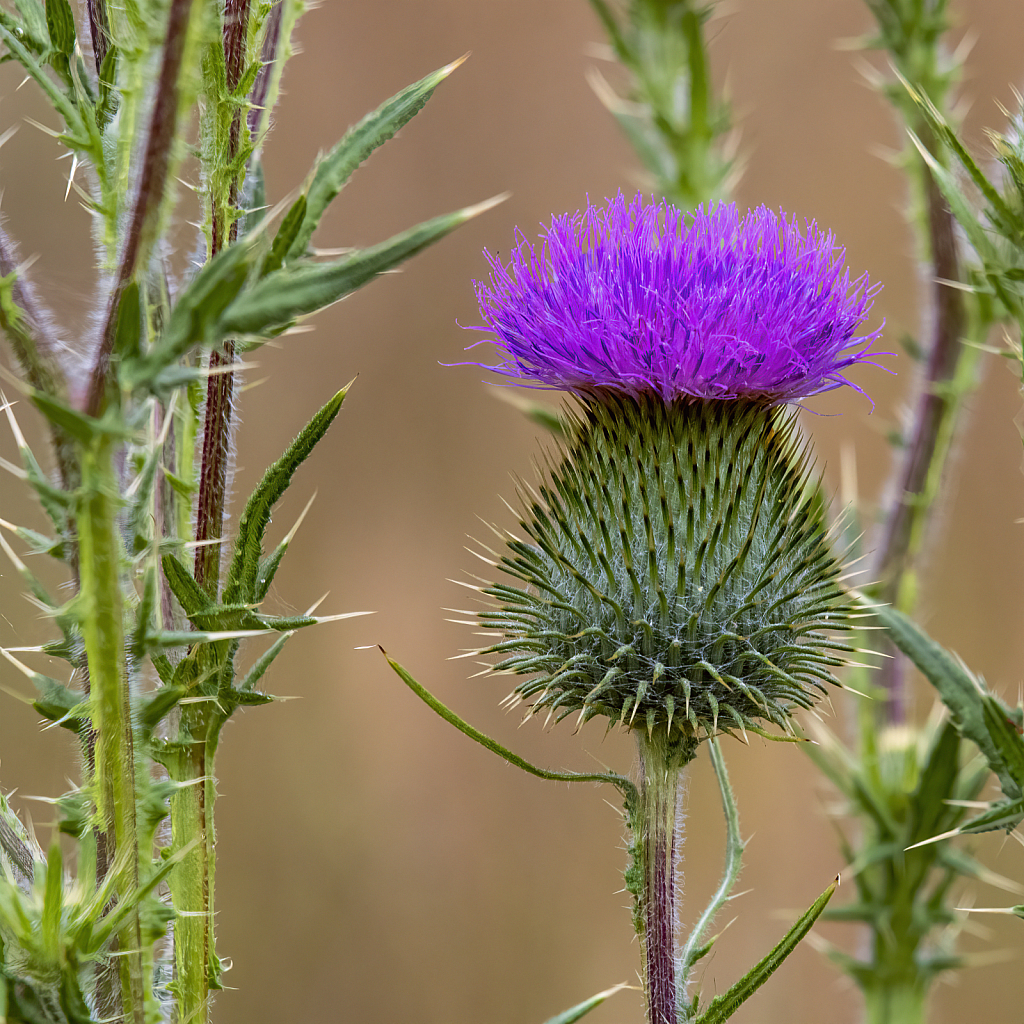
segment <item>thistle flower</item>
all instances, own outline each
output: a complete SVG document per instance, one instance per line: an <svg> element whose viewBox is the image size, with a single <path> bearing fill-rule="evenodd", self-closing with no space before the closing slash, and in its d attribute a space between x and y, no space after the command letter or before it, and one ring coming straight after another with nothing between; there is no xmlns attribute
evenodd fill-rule
<svg viewBox="0 0 1024 1024"><path fill-rule="evenodd" d="M750 399L769 404L790 402L850 383L842 371L866 358L877 331L857 339L855 332L868 316L876 292L863 276L852 285L833 237L810 224L803 235L798 225L761 206L741 219L734 204L722 204L687 215L664 202L645 206L640 194L629 205L621 193L604 209L589 207L583 215L555 217L539 255L520 233L508 268L487 252L492 271L489 283L477 282L477 295L485 322L495 333L506 361L488 368L512 378L583 395L609 389L634 396L655 393L668 403L676 399Z"/></svg>
<svg viewBox="0 0 1024 1024"><path fill-rule="evenodd" d="M495 670L527 676L511 697L560 718L578 711L581 723L599 714L691 754L702 736L767 721L785 729L795 708L811 706L850 649L837 639L851 618L804 445L784 404L849 383L842 371L867 359L876 332L856 338L876 292L863 277L852 283L831 235L760 208L741 218L732 204L684 214L665 203L627 202L621 194L604 208L553 220L540 255L521 236L507 268L492 256L490 282L476 284L481 311L505 358L494 370L524 384L565 390L579 399L580 409L569 414L569 437L534 495L524 499L523 539L510 536L499 566L518 583L484 588L499 604L481 613L480 621L506 637L483 653L508 654Z"/></svg>

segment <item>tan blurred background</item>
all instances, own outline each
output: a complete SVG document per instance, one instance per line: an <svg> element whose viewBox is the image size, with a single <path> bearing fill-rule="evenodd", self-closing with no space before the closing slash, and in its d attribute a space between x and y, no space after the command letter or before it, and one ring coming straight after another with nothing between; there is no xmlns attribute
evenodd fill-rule
<svg viewBox="0 0 1024 1024"><path fill-rule="evenodd" d="M358 373L341 416L278 510L274 536L283 535L314 490L320 492L271 593L278 610L301 609L329 590L324 612L374 608L378 614L296 635L268 678L269 691L302 699L241 713L227 730L219 759L217 892L220 951L234 963L216 1011L221 1024L350 1021L360 1024L535 1024L606 986L636 979L638 954L621 890L622 840L611 792L546 783L521 774L448 728L407 692L376 651L353 648L379 642L465 717L537 763L563 768L631 767L631 744L593 724L575 737L568 722L550 731L499 710L503 681L469 678L473 665L445 659L474 643L468 628L447 623L445 606L466 607L468 592L447 581L479 569L464 547L484 519L511 524L498 495L513 497L512 473L530 474L537 433L470 368L445 368L474 337L458 327L478 323L471 281L485 272L481 248L508 251L516 224L532 237L541 220L640 183L637 162L584 80L603 35L585 0L367 0L325 3L304 18L265 160L271 199L297 186L318 151L391 93L469 50L473 55L408 127L358 172L316 236L320 246L366 245L430 216L509 190L511 200L315 320L316 330L259 353L251 379L271 378L242 397L236 495L244 495L318 404ZM874 312L887 320L888 347L917 326L919 276L903 219L904 185L878 152L901 144L894 120L837 41L866 32L870 19L860 0L734 0L713 26L713 68L733 96L747 167L737 198L818 219L847 246L850 268L885 283ZM1012 701L1021 687L1022 476L1018 386L1006 363L992 359L970 408L929 572L922 616L928 627ZM836 801L799 750L755 740L726 747L749 847L739 897L719 922L736 917L702 974L708 996L730 985L844 866L826 810ZM22 125L0 154L3 212L25 255L41 254L32 274L73 337L94 304L87 216L73 200L61 203L68 163L55 163L56 145L22 119L53 120L11 65L0 69L0 129ZM884 438L911 380L867 369L858 376L877 408L853 394L822 396L805 419L830 483L837 488L840 444L855 446L861 493L869 503L885 483L889 457ZM996 1024L1023 1019L1022 922L988 917L964 943L982 962L936 990L932 1021ZM977 36L963 93L973 100L969 136L977 149L1024 77L1024 9L1017 0L954 1L963 28ZM821 955L805 944L734 1019L738 1022L845 1024L859 1019L859 997ZM31 709L0 693L0 783L25 795L62 793L75 770L67 735L40 732ZM710 771L703 757L693 770L686 823L684 921L692 922L718 877L723 829ZM0 567L0 645L36 643L50 635L6 565ZM1022 879L1021 847L991 834L975 844L989 864ZM596 1023L641 1020L640 996L622 993L588 1018ZM0 517L40 525L9 476L0 483ZM828 925L821 934L855 951L859 936L850 926ZM1017 901L980 886L968 897L982 907ZM18 800L47 838L50 808ZM23 680L2 668L2 684L24 691ZM1011 957L1003 966L988 963L993 948ZM918 713L926 714L932 698L921 688ZM851 710L837 699L840 732ZM5 429L0 454L13 457Z"/></svg>

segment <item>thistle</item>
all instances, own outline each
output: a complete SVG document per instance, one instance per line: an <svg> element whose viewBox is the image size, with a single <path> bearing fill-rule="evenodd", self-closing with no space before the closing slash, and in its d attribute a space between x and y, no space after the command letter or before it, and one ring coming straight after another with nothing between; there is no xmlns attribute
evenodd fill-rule
<svg viewBox="0 0 1024 1024"><path fill-rule="evenodd" d="M842 590L806 448L782 404L849 383L842 371L867 359L875 333L856 339L875 292L864 277L852 284L831 236L759 208L741 219L731 204L699 209L689 219L669 205L626 201L621 194L605 208L554 220L540 255L522 238L507 269L492 257L490 281L476 285L482 313L506 359L491 368L516 380L572 393L581 407L567 416L568 440L521 519L527 540L511 538L500 567L524 586L495 585L484 590L500 604L481 613L482 624L506 636L486 652L509 655L495 669L532 677L517 684L512 697L560 719L576 711L582 723L597 715L689 748L716 731L756 727L761 720L786 729L793 710L812 705L850 649L835 637L850 629L851 605Z"/></svg>
<svg viewBox="0 0 1024 1024"><path fill-rule="evenodd" d="M490 281L476 283L481 312L504 358L490 369L529 386L568 391L579 403L565 415L565 440L539 486L524 498L523 539L507 534L508 549L495 564L516 581L483 588L498 603L479 614L480 623L505 637L481 653L504 655L495 671L523 676L509 699L559 719L576 712L580 723L600 715L635 732L640 756L640 786L625 812L633 838L626 882L635 899L635 925L643 941L649 1024L692 1020L698 1008L684 999L688 970L704 952L693 939L680 954L675 946L678 778L703 739L768 723L788 731L792 712L813 705L851 649L840 638L852 628L853 608L843 589L808 451L785 404L847 384L844 370L868 359L877 331L857 338L876 292L863 277L852 283L832 236L760 208L740 218L734 206L721 204L686 215L666 203L627 202L621 194L603 208L553 220L540 254L520 235L508 268L490 255ZM720 781L728 779L713 749Z"/></svg>

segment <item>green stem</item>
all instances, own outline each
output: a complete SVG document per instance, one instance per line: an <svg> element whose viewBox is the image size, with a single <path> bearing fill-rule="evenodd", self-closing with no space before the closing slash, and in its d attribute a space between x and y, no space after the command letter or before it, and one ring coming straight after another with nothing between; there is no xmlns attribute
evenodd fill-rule
<svg viewBox="0 0 1024 1024"><path fill-rule="evenodd" d="M707 741L721 796L726 826L726 840L725 865L720 883L709 903L684 944L679 960L677 991L681 997L686 998L690 970L695 962L705 954L710 943L702 947L703 935L721 908L729 898L740 873L744 845L740 832L738 812L723 755L716 738L712 737Z"/></svg>
<svg viewBox="0 0 1024 1024"><path fill-rule="evenodd" d="M212 807L208 797L208 771L210 759L203 716L194 709L203 705L193 705L192 710L183 712L180 735L183 739L192 733L192 742L181 748L176 759L169 762L169 772L174 780L186 784L171 798L171 827L176 851L192 846L170 874L168 882L177 916L174 927L174 948L177 982L178 1021L197 1023L208 1019L210 988L209 964L212 953L213 933L212 878L213 840L211 823Z"/></svg>
<svg viewBox="0 0 1024 1024"><path fill-rule="evenodd" d="M108 838L108 856L118 875L118 897L124 901L139 888L139 856L136 822L137 809L134 746L128 672L126 663L120 571L121 549L117 526L117 478L112 459L114 443L109 437L100 437L82 451L82 486L77 518L79 532L82 628L89 668L93 725L97 733L95 756L97 807ZM122 1008L125 1020L144 1024L144 984L141 931L137 912L132 912L117 935L121 952ZM109 850L111 832L114 850Z"/></svg>
<svg viewBox="0 0 1024 1024"><path fill-rule="evenodd" d="M182 713L179 735L182 746L178 766L180 780L190 783L172 803L172 831L177 849L196 841L196 845L172 873L171 890L179 914L174 945L179 987L178 1002L179 1020L201 1024L209 1019L211 989L218 986L220 966L215 947L214 912L215 837L213 815L216 795L213 766L221 721L206 704L195 704ZM204 176L210 184L211 224L211 258L237 240L237 204L244 170L234 169L243 123L242 107L230 101L247 63L250 21L250 0L226 0L222 13L222 39L211 45L223 47L223 64L211 57L205 64L204 84L215 124L226 106L232 109L226 140L205 154ZM197 498L195 540L203 543L195 551L194 574L197 581L215 601L220 595L221 543L225 511L233 425L234 375L228 371L208 377ZM221 352L210 353L211 371L234 362L234 340L226 341ZM226 96L214 69L221 66L226 70Z"/></svg>
<svg viewBox="0 0 1024 1024"><path fill-rule="evenodd" d="M109 379L121 297L140 268L144 268L157 235L161 207L164 201L174 142L178 129L180 83L193 0L171 0L168 16L163 58L132 211L127 227L113 286L108 301L100 344L84 398L84 409L94 417L102 411Z"/></svg>
<svg viewBox="0 0 1024 1024"><path fill-rule="evenodd" d="M865 1024L924 1024L926 1004L926 986L917 981L896 985L873 985L863 990L866 1010L865 1017Z"/></svg>

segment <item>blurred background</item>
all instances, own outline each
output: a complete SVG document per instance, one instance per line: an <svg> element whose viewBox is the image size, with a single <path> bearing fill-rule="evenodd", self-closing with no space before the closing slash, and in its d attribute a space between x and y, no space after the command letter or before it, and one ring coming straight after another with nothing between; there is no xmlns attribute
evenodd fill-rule
<svg viewBox="0 0 1024 1024"><path fill-rule="evenodd" d="M641 185L638 162L586 82L588 68L602 67L603 33L585 0L368 0L327 3L305 15L264 159L272 202L298 186L318 152L395 91L470 50L472 58L441 87L423 112L359 170L314 239L322 247L372 244L413 223L508 190L511 199L314 320L315 330L259 351L241 400L235 496L244 496L318 405L358 373L339 420L297 478L274 520L275 541L319 492L270 595L276 611L301 610L329 591L322 613L374 609L377 614L297 634L265 680L269 692L298 699L239 713L227 728L219 758L217 905L220 953L234 962L216 1009L221 1024L343 1020L368 1024L535 1024L615 982L637 983L639 956L621 886L625 855L613 791L543 782L506 765L438 720L403 687L376 650L355 649L378 642L461 715L535 763L561 769L631 768L632 743L595 722L574 736L569 720L553 730L498 709L507 682L477 677L472 660L446 660L476 643L470 628L445 621L473 596L453 583L481 567L464 546L487 531L479 519L512 526L513 475L532 476L539 434L474 367L447 368L477 336L459 329L479 323L471 280L486 273L481 249L508 251L517 225L531 238L551 216ZM905 185L884 156L902 145L893 117L857 67L870 58L836 45L872 27L861 0L732 0L711 26L713 69L732 97L746 169L736 197L818 220L846 246L850 270L884 283L872 320L886 319L886 349L918 327L919 269L902 214ZM993 357L968 412L926 576L922 623L1012 702L1020 695L1024 649L1020 393L1010 365ZM748 846L741 890L718 926L736 916L707 961L701 984L708 997L727 988L846 865L835 844L834 797L800 749L752 740L725 744ZM0 68L0 128L21 127L0 153L3 215L24 256L39 255L31 275L72 339L85 329L95 302L88 215L65 193L67 169L53 140L24 122L47 113L12 65ZM860 497L869 510L888 480L888 432L912 383L908 358L895 359L896 377L867 367L856 376L876 405L853 393L820 396L803 416L830 488L838 490L841 445L855 453ZM999 127L1024 74L1024 9L1017 0L956 0L961 35L975 40L962 92L970 104L968 139L986 155L985 126ZM975 916L963 941L978 963L936 991L933 1022L1019 1021L1024 1000L1024 931L1017 920ZM0 692L0 782L48 842L52 809L23 797L64 793L76 767L67 733L39 730L33 710ZM807 942L733 1020L741 1023L856 1022L860 998ZM718 879L724 831L711 769L702 756L691 771L684 855L684 922L692 922ZM6 564L0 567L0 645L36 644L51 635ZM1021 847L990 833L973 844L988 865L1022 879ZM0 517L42 528L14 478L0 481ZM637 991L620 994L592 1014L594 1024L642 1019ZM824 924L819 933L853 952L860 936L850 925ZM853 711L845 694L821 710L840 734ZM1019 899L979 885L963 901L990 907ZM0 685L24 693L28 682L2 666ZM187 204L181 222L182 259L193 246ZM16 457L6 428L0 428L0 456ZM922 685L916 714L927 716L933 699ZM21 423L40 433L23 403Z"/></svg>

